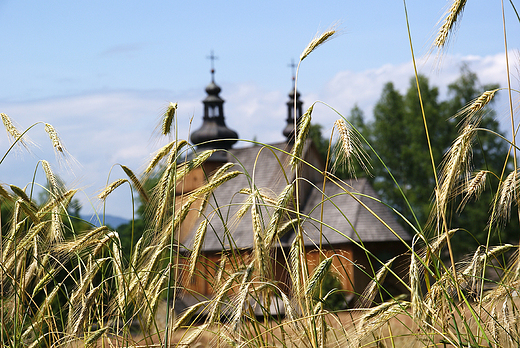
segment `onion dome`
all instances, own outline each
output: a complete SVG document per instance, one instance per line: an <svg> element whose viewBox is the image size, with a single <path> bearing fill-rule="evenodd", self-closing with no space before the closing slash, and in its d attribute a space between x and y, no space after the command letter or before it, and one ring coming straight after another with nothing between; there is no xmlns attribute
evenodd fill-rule
<svg viewBox="0 0 520 348"><path fill-rule="evenodd" d="M237 132L230 129L226 126L224 118L223 107L224 100L219 95L221 89L214 81L214 69L211 69L212 81L206 88L207 97L203 100L204 108L203 122L202 126L191 134L191 142L200 149L229 149L237 142L238 136Z"/></svg>
<svg viewBox="0 0 520 348"><path fill-rule="evenodd" d="M286 122L287 122L286 126L283 131L283 135L287 138L287 142L292 143L294 142L294 114L295 110L296 112L297 122L302 115L302 109L303 103L300 99L300 94L297 90L295 96L295 89L293 88L288 95L290 100L285 104L287 104L288 110ZM295 100L296 102L296 111L295 109Z"/></svg>

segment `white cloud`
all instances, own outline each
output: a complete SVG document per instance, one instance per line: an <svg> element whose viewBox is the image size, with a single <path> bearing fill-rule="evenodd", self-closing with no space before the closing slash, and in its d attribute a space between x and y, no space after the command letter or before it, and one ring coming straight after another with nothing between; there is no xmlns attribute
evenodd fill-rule
<svg viewBox="0 0 520 348"><path fill-rule="evenodd" d="M157 141L151 137L161 114L169 101L178 102L178 136L185 139L190 132L200 127L202 120L202 100L205 96L204 85L198 90L190 90L178 95L176 99L169 99L173 93L166 91L131 91L101 92L16 103L0 102L0 111L6 113L25 127L39 121L44 121L54 125L70 153L81 163L81 167L75 167L75 176L65 172L61 174L67 182L85 188L85 196L78 195L84 206L84 212L91 211L89 197L95 202L95 194L105 186L112 164L123 163L138 173L152 153L168 139ZM237 131L242 139L257 137L258 141L269 143L283 140L282 132L287 114L287 91L266 90L251 82L223 86L221 95L226 101L224 108L228 127ZM315 92L301 91L305 109L316 100L322 100L346 116L356 103L370 116L385 83L391 80L403 94L408 87L414 70L411 61L398 65L388 64L377 68L359 72L347 71L338 72L325 86ZM471 69L477 73L482 83L497 83L506 87L504 55L498 54L485 57L472 56L458 57L448 56L444 58L440 69L434 59L419 62L418 66L421 73L429 77L432 85L446 86L458 77L460 64L467 61ZM34 150L34 156L18 157L11 153L2 165L1 181L23 186L30 182L38 159L44 158L54 163L52 150L42 125L30 131L30 136L42 146ZM132 209L128 189L118 189L108 201L107 213L130 218ZM313 114L314 121L323 125L327 131L338 116L328 108L318 105ZM114 169L109 181L125 176L120 169ZM8 148L6 137L0 137L0 145L4 150ZM445 95L446 87L440 87L441 96ZM40 177L38 182L44 182L44 178Z"/></svg>

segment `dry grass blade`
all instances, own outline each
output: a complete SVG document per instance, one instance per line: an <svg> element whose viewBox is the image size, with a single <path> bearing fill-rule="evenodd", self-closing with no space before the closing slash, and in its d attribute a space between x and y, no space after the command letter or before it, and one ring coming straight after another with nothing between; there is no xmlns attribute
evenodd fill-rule
<svg viewBox="0 0 520 348"><path fill-rule="evenodd" d="M435 40L434 41L434 46L439 48L443 48L448 41L449 35L453 30L458 20L461 16L465 5L467 0L454 0L450 8L447 13L446 17L443 22Z"/></svg>
<svg viewBox="0 0 520 348"><path fill-rule="evenodd" d="M123 184L124 183L129 181L125 179L119 179L113 182L104 189L98 196L98 197L100 200L104 200L117 188Z"/></svg>
<svg viewBox="0 0 520 348"><path fill-rule="evenodd" d="M121 167L125 173L129 178L138 192L141 197L145 202L149 202L149 198L147 193L144 187L136 176L131 169L124 165L121 165Z"/></svg>
<svg viewBox="0 0 520 348"><path fill-rule="evenodd" d="M171 133L171 127L176 114L177 108L178 107L177 103L174 103L170 102L166 110L163 115L162 120L162 122L161 131L163 135L167 135Z"/></svg>
<svg viewBox="0 0 520 348"><path fill-rule="evenodd" d="M313 51L321 45L331 39L336 32L337 31L333 28L332 28L328 30L319 35L316 35L307 46L302 53L300 57L300 61L302 61Z"/></svg>

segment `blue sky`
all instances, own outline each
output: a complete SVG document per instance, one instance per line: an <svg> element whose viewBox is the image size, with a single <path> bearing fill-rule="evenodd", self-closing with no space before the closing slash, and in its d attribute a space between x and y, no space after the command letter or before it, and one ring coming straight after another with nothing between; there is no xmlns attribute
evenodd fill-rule
<svg viewBox="0 0 520 348"><path fill-rule="evenodd" d="M149 157L166 139L156 140L151 137L161 113L170 101L179 103L179 135L183 138L200 125L205 86L210 82L208 54L215 50L216 82L221 85L227 124L243 138L269 142L282 140L287 97L291 84L290 60L296 59L315 34L335 25L341 34L311 54L301 65L298 87L306 106L316 100L323 100L345 115L357 103L369 118L385 82L392 80L401 91L406 90L413 72L403 1L147 1L0 1L0 22L2 26L0 64L0 112L6 113L23 129L39 121L51 123L58 131L69 152L79 162L68 169L56 162L42 126L37 126L28 133L39 146L28 153L10 154L0 166L0 182L24 186L31 181L38 159L48 159L69 185L81 188L80 198L86 213L100 206L94 196L106 183L124 176L120 169L109 170L116 163L124 164L138 172ZM445 93L445 86L456 78L461 62L467 62L484 83L498 82L503 87L506 82L501 6L500 1L468 1L456 35L440 61L436 60L436 52L428 53L439 22L450 3L443 0L407 1L411 33L420 71ZM107 213L131 217L129 190L122 188L108 199ZM519 45L518 24L510 7L506 4L509 46L512 53ZM315 109L314 120L329 130L336 116L324 106ZM517 53L511 55L512 76L517 76ZM4 153L9 145L7 136L0 136L0 147ZM39 174L36 181L44 184L44 178Z"/></svg>

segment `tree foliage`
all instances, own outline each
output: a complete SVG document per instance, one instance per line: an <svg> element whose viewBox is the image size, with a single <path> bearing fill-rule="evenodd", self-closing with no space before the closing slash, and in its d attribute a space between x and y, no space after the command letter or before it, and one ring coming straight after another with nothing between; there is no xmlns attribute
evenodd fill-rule
<svg viewBox="0 0 520 348"><path fill-rule="evenodd" d="M458 112L485 91L498 87L494 85L481 85L476 74L463 65L460 77L448 86L448 98L442 102L439 98L439 89L431 85L426 77L419 75L417 80L413 77L405 94L401 94L390 81L382 89L381 97L374 108L373 120L367 123L362 112L356 105L352 110L348 119L367 141L377 154L371 153L371 179L374 187L384 201L398 210L413 223L421 229L428 231L428 224L439 167L447 151L458 134L459 125L463 116ZM486 244L488 236L488 226L490 203L498 185L498 178L488 176L485 191L479 200L467 205L463 211L458 212L459 199L454 200L449 218L450 226L462 229L454 236L454 249L459 255L470 250L474 250L476 244ZM473 149L470 171L489 170L500 175L508 153L508 144L491 132L480 131ZM493 231L489 234L490 242L507 241L514 241L514 230L518 223L513 221L504 231ZM489 107L484 113L479 127L495 132L500 133L499 125L495 118L495 111ZM426 120L423 119L417 86L418 81ZM346 173L340 171L337 175L346 177ZM360 169L356 175L363 175ZM431 152L428 144L428 140L431 145ZM425 121L428 130L426 134Z"/></svg>

